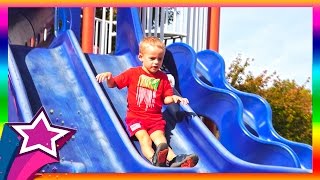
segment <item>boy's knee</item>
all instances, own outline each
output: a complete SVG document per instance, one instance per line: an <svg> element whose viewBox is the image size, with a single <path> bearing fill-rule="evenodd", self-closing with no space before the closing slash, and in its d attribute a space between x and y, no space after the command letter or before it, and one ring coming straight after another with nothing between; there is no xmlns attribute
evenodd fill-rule
<svg viewBox="0 0 320 180"><path fill-rule="evenodd" d="M161 131L157 131L153 132L150 136L150 137L155 144L155 145L159 145L161 143L167 143L166 137L165 136L163 132Z"/></svg>
<svg viewBox="0 0 320 180"><path fill-rule="evenodd" d="M151 144L152 142L151 138L147 135L143 137L141 141L143 142L141 143L147 144Z"/></svg>
<svg viewBox="0 0 320 180"><path fill-rule="evenodd" d="M139 141L141 145L142 144L151 144L152 142L151 138L150 137L148 134L149 133L143 132L137 132L135 135Z"/></svg>
<svg viewBox="0 0 320 180"><path fill-rule="evenodd" d="M164 137L164 132L160 130L157 130L153 132L150 134L150 137Z"/></svg>

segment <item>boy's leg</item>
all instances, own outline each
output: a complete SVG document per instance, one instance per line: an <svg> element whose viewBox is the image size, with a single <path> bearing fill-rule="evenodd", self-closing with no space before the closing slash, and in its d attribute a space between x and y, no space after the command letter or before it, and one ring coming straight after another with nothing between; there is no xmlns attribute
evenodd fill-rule
<svg viewBox="0 0 320 180"><path fill-rule="evenodd" d="M165 137L164 132L160 130L157 130L150 134L151 141L152 140L157 147L162 143L166 143L167 145L167 141ZM169 152L168 150L167 160L170 161L175 157L176 157L175 153L173 151L169 146L168 148Z"/></svg>
<svg viewBox="0 0 320 180"><path fill-rule="evenodd" d="M168 146L166 143L162 143L158 144L156 151L156 152L153 150L152 145L152 141L147 131L143 130L138 130L135 135L139 141L143 155L155 166L162 166L160 167L166 166L166 159L168 152Z"/></svg>
<svg viewBox="0 0 320 180"><path fill-rule="evenodd" d="M140 144L143 155L151 162L152 162L152 158L154 154L154 151L152 147L152 141L149 135L146 130L140 130L136 132L135 135L137 138Z"/></svg>
<svg viewBox="0 0 320 180"><path fill-rule="evenodd" d="M169 160L169 166L174 167L193 167L197 164L199 159L197 155L193 154L188 154L190 155L183 154L176 156L172 149L168 147L169 151L167 157L168 162ZM158 145L163 143L167 143L167 141L165 137L164 132L160 130L157 130L150 134L150 137L154 143L154 144L158 146Z"/></svg>
<svg viewBox="0 0 320 180"><path fill-rule="evenodd" d="M172 151L167 144L167 142L164 136L164 135L163 131L159 130L153 131L150 135L151 140L153 141L157 148L156 153L155 153L153 161L157 162L156 165L161 166L163 166L162 167L167 165L167 158L170 153L172 154Z"/></svg>

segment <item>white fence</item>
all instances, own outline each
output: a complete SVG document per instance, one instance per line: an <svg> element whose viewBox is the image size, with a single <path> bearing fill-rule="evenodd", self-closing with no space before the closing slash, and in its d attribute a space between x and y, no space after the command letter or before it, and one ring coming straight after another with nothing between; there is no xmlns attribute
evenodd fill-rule
<svg viewBox="0 0 320 180"><path fill-rule="evenodd" d="M207 40L208 18L208 8L204 7L187 8L187 7L147 7L139 9L140 18L143 31L145 36L156 36L165 42L166 45L176 42L183 42L189 44L197 52L206 49ZM95 17L94 51L95 54L107 54L112 53L113 49L112 50L116 34L116 28L115 30L116 21L113 17L114 8L109 8L109 16L106 17L107 8L103 8L102 19L96 18Z"/></svg>
<svg viewBox="0 0 320 180"><path fill-rule="evenodd" d="M94 47L93 49L95 54L108 54L112 52L112 44L116 35L116 33L115 29L113 25L116 25L117 21L113 19L114 12L112 7L110 8L109 9L109 16L107 20L106 13L106 9L108 8L103 8L102 17L102 19L95 17L95 23L94 28L95 26L94 33L94 44L93 42Z"/></svg>

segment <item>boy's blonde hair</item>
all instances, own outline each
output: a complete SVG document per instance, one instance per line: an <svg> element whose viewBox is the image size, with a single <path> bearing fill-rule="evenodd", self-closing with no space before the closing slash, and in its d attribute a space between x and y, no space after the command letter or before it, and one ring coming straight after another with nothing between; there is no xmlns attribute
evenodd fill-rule
<svg viewBox="0 0 320 180"><path fill-rule="evenodd" d="M140 42L139 47L139 53L143 53L145 49L149 46L154 46L159 48L165 51L165 45L159 38L152 36L148 36L150 37L146 37Z"/></svg>

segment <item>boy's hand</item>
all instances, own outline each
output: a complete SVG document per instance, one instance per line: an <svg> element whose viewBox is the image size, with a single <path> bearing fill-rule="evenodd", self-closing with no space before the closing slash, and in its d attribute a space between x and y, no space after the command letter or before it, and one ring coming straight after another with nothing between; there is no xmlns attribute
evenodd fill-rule
<svg viewBox="0 0 320 180"><path fill-rule="evenodd" d="M189 102L187 98L185 98L175 95L173 95L172 98L174 102L175 103L179 103L180 102L184 105L188 104Z"/></svg>
<svg viewBox="0 0 320 180"><path fill-rule="evenodd" d="M104 81L109 81L112 77L112 73L110 72L104 72L106 73L101 73L96 76L97 82L100 83Z"/></svg>

